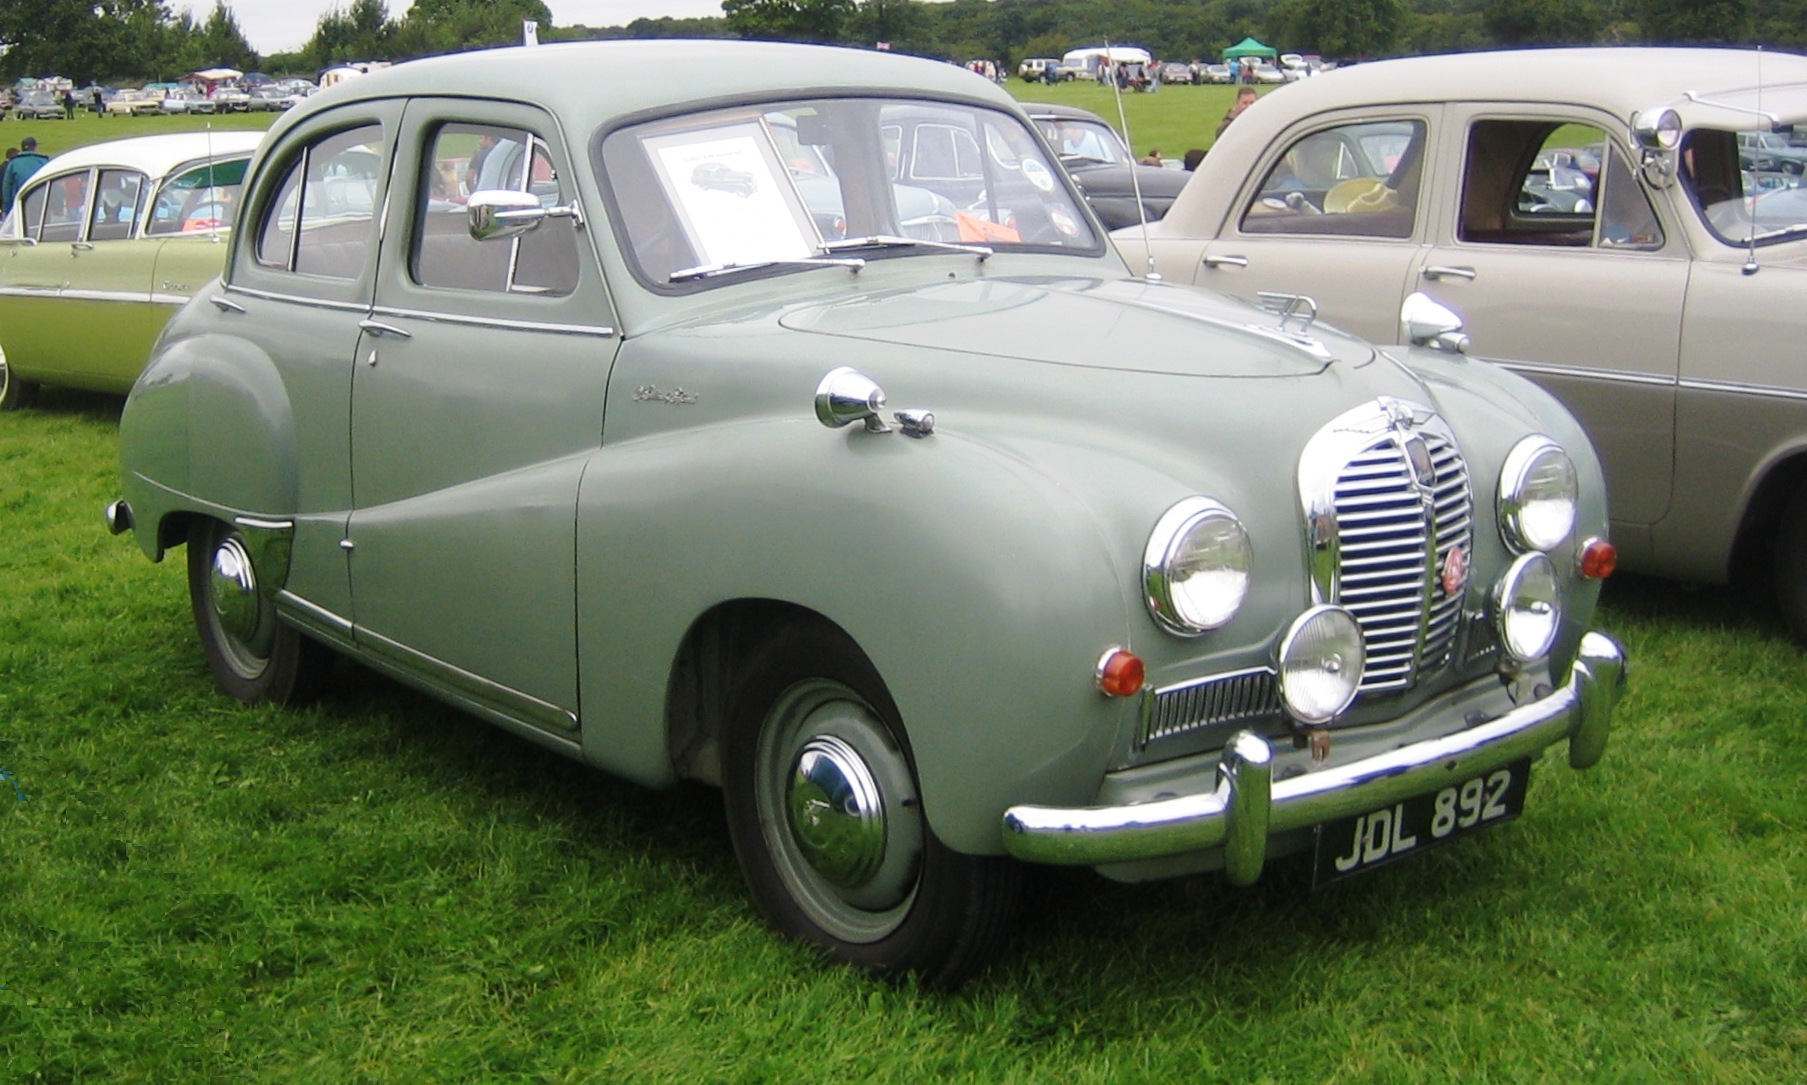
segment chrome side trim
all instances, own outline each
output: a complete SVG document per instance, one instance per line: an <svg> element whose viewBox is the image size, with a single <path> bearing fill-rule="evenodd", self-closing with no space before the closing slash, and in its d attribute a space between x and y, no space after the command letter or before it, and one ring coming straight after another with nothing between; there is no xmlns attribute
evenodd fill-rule
<svg viewBox="0 0 1807 1085"><path fill-rule="evenodd" d="M349 649L353 643L353 626L349 620L284 590L277 595L276 604L280 615L292 624L315 635L322 640Z"/></svg>
<svg viewBox="0 0 1807 1085"><path fill-rule="evenodd" d="M1610 719L1624 687L1624 650L1605 633L1586 633L1567 684L1542 699L1518 707L1490 722L1342 765L1277 781L1272 778L1272 746L1251 731L1240 732L1225 749L1214 791L1119 806L1061 808L1025 804L1008 808L1002 820L1003 843L1009 854L1026 861L1062 865L1096 865L1143 860L1221 847L1229 876L1235 884L1247 884L1260 874L1270 836L1385 807L1533 755L1567 737L1571 767L1583 770L1599 760L1610 730Z"/></svg>
<svg viewBox="0 0 1807 1085"><path fill-rule="evenodd" d="M1504 368L1522 375L1536 374L1549 376L1656 387L1674 387L1679 383L1675 378L1650 374L1511 360L1489 359Z"/></svg>
<svg viewBox="0 0 1807 1085"><path fill-rule="evenodd" d="M386 316L420 320L437 323L608 338L617 336L616 329L606 326L575 325L485 317L392 307L376 307L370 310L373 316Z"/></svg>
<svg viewBox="0 0 1807 1085"><path fill-rule="evenodd" d="M1734 382L1685 379L1679 382L1681 390L1718 394L1741 395L1792 401L1807 401L1807 390L1745 384Z"/></svg>
<svg viewBox="0 0 1807 1085"><path fill-rule="evenodd" d="M495 715L556 732L575 732L579 726L576 714L525 693L501 685L364 629L358 629L357 644L362 654L373 657L401 677L446 691Z"/></svg>
<svg viewBox="0 0 1807 1085"><path fill-rule="evenodd" d="M333 311L366 313L371 310L367 304L358 302L343 302L314 298L234 285L227 285L227 292L266 300L277 301Z"/></svg>

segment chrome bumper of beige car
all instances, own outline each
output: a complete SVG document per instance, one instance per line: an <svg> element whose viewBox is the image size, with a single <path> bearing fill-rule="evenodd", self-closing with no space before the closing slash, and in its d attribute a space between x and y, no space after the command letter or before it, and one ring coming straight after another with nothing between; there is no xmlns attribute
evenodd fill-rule
<svg viewBox="0 0 1807 1085"><path fill-rule="evenodd" d="M1223 752L1214 792L1116 806L1069 808L1023 805L1010 808L1004 816L1004 844L1011 855L1036 863L1091 866L1138 861L1222 847L1226 875L1233 884L1248 885L1260 877L1270 836L1374 810L1532 756L1565 737L1569 740L1569 763L1578 770L1593 765L1604 751L1613 711L1624 685L1625 661L1621 645L1602 633L1586 633L1566 686L1477 727L1281 781L1273 780L1273 747L1253 731L1238 732Z"/></svg>

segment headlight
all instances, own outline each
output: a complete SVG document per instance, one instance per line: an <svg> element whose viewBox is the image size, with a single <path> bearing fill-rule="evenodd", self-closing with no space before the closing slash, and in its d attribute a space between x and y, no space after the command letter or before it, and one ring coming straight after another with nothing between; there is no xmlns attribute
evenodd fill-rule
<svg viewBox="0 0 1807 1085"><path fill-rule="evenodd" d="M1281 640L1278 655L1278 684L1285 709L1301 723L1321 725L1345 711L1355 696L1365 667L1365 651L1360 628L1354 616L1340 607L1322 606L1311 608L1294 621Z"/></svg>
<svg viewBox="0 0 1807 1085"><path fill-rule="evenodd" d="M1522 555L1515 561L1499 584L1495 598L1497 631L1506 652L1515 662L1526 663L1540 659L1549 652L1556 636L1561 616L1560 585L1554 563L1540 552Z"/></svg>
<svg viewBox="0 0 1807 1085"><path fill-rule="evenodd" d="M1578 491L1575 467L1565 451L1549 438L1537 435L1520 440L1503 463L1498 495L1499 524L1505 542L1515 551L1549 551L1568 539L1576 519Z"/></svg>
<svg viewBox="0 0 1807 1085"><path fill-rule="evenodd" d="M1252 554L1246 531L1235 515L1222 504L1204 497L1190 497L1174 505L1158 521L1146 545L1143 570L1145 601L1152 615L1166 629L1181 636L1195 636L1224 625L1235 615L1246 595Z"/></svg>

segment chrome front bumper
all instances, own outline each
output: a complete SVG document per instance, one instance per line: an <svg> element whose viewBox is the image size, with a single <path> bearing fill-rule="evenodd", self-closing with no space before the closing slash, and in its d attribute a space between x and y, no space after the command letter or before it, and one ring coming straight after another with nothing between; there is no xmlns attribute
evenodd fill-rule
<svg viewBox="0 0 1807 1085"><path fill-rule="evenodd" d="M1262 872L1270 836L1377 809L1534 755L1563 738L1569 739L1569 763L1578 770L1594 765L1604 751L1612 713L1624 686L1624 650L1608 635L1590 632L1584 636L1568 683L1562 688L1473 728L1280 781L1273 780L1274 748L1251 730L1236 734L1223 751L1214 792L1114 806L1069 808L1020 805L1005 811L1004 844L1011 855L1034 863L1099 866L1222 848L1226 876L1234 885L1252 884Z"/></svg>

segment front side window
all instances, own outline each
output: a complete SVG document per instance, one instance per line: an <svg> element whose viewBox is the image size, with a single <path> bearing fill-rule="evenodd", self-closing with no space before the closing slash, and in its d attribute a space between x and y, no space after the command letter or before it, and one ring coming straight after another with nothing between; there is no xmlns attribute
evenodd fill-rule
<svg viewBox="0 0 1807 1085"><path fill-rule="evenodd" d="M493 125L448 123L434 131L419 181L419 208L410 265L414 280L424 286L491 292L564 296L576 290L578 269L574 218L547 218L523 236L479 242L470 237L465 204L474 192L500 190L533 194L547 209L569 201L545 143L529 131Z"/></svg>
<svg viewBox="0 0 1807 1085"><path fill-rule="evenodd" d="M357 279L374 250L376 238L375 194L386 166L381 126L373 124L344 131L308 145L288 163L274 199L265 208L255 250L257 263L266 267L337 279Z"/></svg>
<svg viewBox="0 0 1807 1085"><path fill-rule="evenodd" d="M128 170L101 170L88 233L89 239L94 241L127 239L131 237L139 216L146 178L141 172Z"/></svg>
<svg viewBox="0 0 1807 1085"><path fill-rule="evenodd" d="M1293 142L1270 169L1242 214L1241 227L1244 232L1265 234L1342 235L1406 238L1413 234L1419 198L1426 125L1420 120L1398 120L1348 124L1312 132Z"/></svg>
<svg viewBox="0 0 1807 1085"><path fill-rule="evenodd" d="M235 216L236 206L249 161L247 156L184 169L168 179L157 193L145 230L147 235L161 235L217 229L230 226Z"/></svg>
<svg viewBox="0 0 1807 1085"><path fill-rule="evenodd" d="M822 99L732 108L656 121L619 130L602 142L599 171L621 210L616 222L639 273L656 286L710 280L726 269L796 270L823 256L857 255L868 259L940 251L921 242L1096 253L1101 244L1031 132L1016 118L984 107L886 99Z"/></svg>

